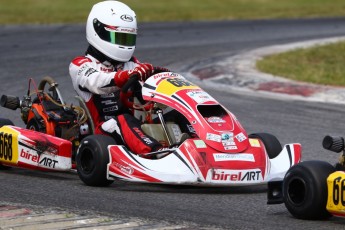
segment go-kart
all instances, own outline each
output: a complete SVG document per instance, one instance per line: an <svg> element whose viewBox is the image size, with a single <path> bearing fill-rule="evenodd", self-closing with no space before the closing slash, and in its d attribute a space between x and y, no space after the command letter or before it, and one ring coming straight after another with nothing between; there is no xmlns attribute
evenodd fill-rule
<svg viewBox="0 0 345 230"><path fill-rule="evenodd" d="M22 113L28 109L32 116L22 116L27 125L27 129L18 128L12 125L6 125L0 128L1 142L5 146L0 155L0 163L5 166L23 166L23 162L32 165L37 168L48 168L41 159L48 156L55 164L49 164L49 169L68 169L71 165L71 160L75 157L76 167L79 177L85 184L93 186L105 186L110 184L116 179L134 182L214 186L240 186L265 184L269 181L282 179L289 168L301 160L301 147L299 143L288 144L283 147L275 136L267 133L256 133L248 135L235 116L205 91L187 80L179 74L171 72L164 72L153 75L142 84L138 84L138 77L133 75L122 89L123 103L130 107L133 115L143 122L141 135L149 135L161 142L167 149L147 154L143 157L131 152L124 143L116 142L112 137L103 135L93 135L92 119L84 120L84 115L89 116L86 107L81 104L79 110L72 106L65 106L61 101L61 95L55 98L59 103L60 111L68 110L72 117L66 124L68 129L76 125L78 131L68 139L61 134L65 132L55 132L62 124L54 121L53 128L47 128L47 123L51 119L44 119L49 109L44 109L39 118L33 110L35 103L25 106L24 100L10 103L7 95L0 104L10 109L21 108ZM37 103L44 108L43 102L54 97L43 96ZM31 125L31 119L36 119L41 126ZM88 132L82 132L80 127L87 127ZM36 146L43 146L47 147L43 149ZM8 159L11 151L11 160Z"/></svg>
<svg viewBox="0 0 345 230"><path fill-rule="evenodd" d="M0 105L6 108L14 110L20 109L21 113L21 117L26 126L25 128L15 126L11 120L2 118L0 120L0 168L8 168L12 166L17 167L33 169L63 171L72 169L72 159L82 137L83 132L79 132L87 125L87 117L84 109L78 106L70 106L66 105L58 88L58 84L50 77L44 77L37 88L33 79L29 79L29 85L27 93L22 100L15 96L2 95L0 101ZM31 87L36 87L33 92ZM47 91L46 86L49 87Z"/></svg>
<svg viewBox="0 0 345 230"><path fill-rule="evenodd" d="M339 153L342 152L338 161L334 166L327 162L315 160L305 161L299 163L291 167L286 174L283 180L277 181L272 181L268 183L268 204L277 204L284 203L289 212L295 217L299 219L316 220L329 219L332 215L341 217L345 217L345 150L344 138L336 136L327 135L323 140L323 147L328 150Z"/></svg>

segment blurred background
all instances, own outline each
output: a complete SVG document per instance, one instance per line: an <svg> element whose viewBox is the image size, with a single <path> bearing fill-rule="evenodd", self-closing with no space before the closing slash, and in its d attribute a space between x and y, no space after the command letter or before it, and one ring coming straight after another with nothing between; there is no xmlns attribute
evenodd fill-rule
<svg viewBox="0 0 345 230"><path fill-rule="evenodd" d="M123 2L129 5L137 14L139 22L166 21L184 21L207 20L257 19L282 18L301 18L324 17L338 17L345 16L345 0L339 0L256 0L187 0L171 0L167 1L155 0L123 0ZM0 24L24 24L75 23L84 23L91 7L99 1L91 0L75 0L71 1L67 0L58 0L54 1L46 0L2 0L0 3Z"/></svg>

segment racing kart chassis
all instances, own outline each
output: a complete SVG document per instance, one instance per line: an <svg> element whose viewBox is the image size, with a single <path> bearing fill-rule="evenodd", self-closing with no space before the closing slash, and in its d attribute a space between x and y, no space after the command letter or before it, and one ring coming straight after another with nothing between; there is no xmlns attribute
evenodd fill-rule
<svg viewBox="0 0 345 230"><path fill-rule="evenodd" d="M345 198L344 194L345 190L345 150L344 138L336 136L328 136L323 139L323 147L328 150L341 154L338 162L334 166L327 162L315 160L303 161L291 167L287 172L284 179L268 182L268 204L279 204L284 203L289 212L295 217L299 219L316 220L329 218L333 215L336 216L345 217Z"/></svg>
<svg viewBox="0 0 345 230"><path fill-rule="evenodd" d="M275 136L267 133L256 133L248 135L235 116L201 88L193 84L177 73L166 72L153 75L141 85L141 98L135 98L130 101L123 101L130 104L134 116L143 122L143 135L150 135L169 148L165 150L148 154L146 158L131 152L124 143L117 143L112 137L101 135L94 135L92 119L88 116L87 108L81 104L80 107L65 105L57 88L57 84L51 79L46 80L41 84L37 93L38 100L31 100L28 93L22 101L14 97L2 96L0 105L12 109L21 108L23 121L27 125L26 129L17 127L9 123L0 125L0 142L4 147L0 148L0 164L5 167L10 166L35 169L64 171L72 169L75 159L77 172L81 180L86 184L92 186L106 186L118 179L132 182L216 186L240 186L264 184L270 181L282 179L289 168L301 161L301 146L297 143L288 144L283 147ZM166 121L166 115L173 111L182 116L187 121L188 133L182 130L179 121ZM133 76L123 88L123 94L128 98L127 90L137 81L137 76ZM47 109L45 101L49 101L58 106L58 111ZM49 84L52 95L43 92L45 83ZM66 118L65 114L69 114L68 119L53 119L57 117ZM137 104L136 100L140 101L145 104ZM49 163L45 163L44 159L48 159ZM36 121L33 126L31 120Z"/></svg>
<svg viewBox="0 0 345 230"><path fill-rule="evenodd" d="M301 158L301 144L288 144L283 148L276 137L267 133L259 133L248 135L233 114L227 110L202 89L188 81L179 74L167 72L154 75L146 81L142 87L142 95L144 100L152 104L155 111L174 109L185 117L192 132L188 134L189 138L181 140L183 134L179 128L180 124L170 124L164 120L162 112L158 112L159 124L144 124L149 126L156 125L161 128L162 137L155 136L160 142L175 147L167 150L168 154L160 159L144 158L133 153L123 145L115 143L112 139L101 137L87 137L82 141L76 158L79 177L87 184L94 186L105 185L116 179L134 182L149 183L177 184L213 186L240 186L264 184L273 179L283 178L287 170L293 165L299 162ZM97 172L93 177L93 171L96 167L89 159L101 159L99 165L103 166L106 176L104 180L100 180ZM97 153L103 157L96 156L92 149L100 149L99 146L108 146ZM155 133L149 133L150 129L144 129L146 134L154 137ZM157 152L150 155L162 154Z"/></svg>
<svg viewBox="0 0 345 230"><path fill-rule="evenodd" d="M77 166L80 177L86 184L94 186L101 186L109 184L116 179L134 182L147 183L176 184L207 186L241 186L263 184L274 178L282 178L290 166L298 161L300 146L295 144L285 145L281 152L274 159L270 159L267 154L263 155L261 151L265 151L263 143L260 134L256 134L256 138L249 138L257 145L245 153L231 154L220 153L211 148L206 147L204 143L199 139L186 139L179 147L169 150L170 154L160 159L147 159L132 153L127 148L122 145L114 145L113 139L108 137L99 135L86 137L82 142L77 157ZM100 172L95 173L93 170L99 170L101 167L106 173L106 177L99 178Z"/></svg>

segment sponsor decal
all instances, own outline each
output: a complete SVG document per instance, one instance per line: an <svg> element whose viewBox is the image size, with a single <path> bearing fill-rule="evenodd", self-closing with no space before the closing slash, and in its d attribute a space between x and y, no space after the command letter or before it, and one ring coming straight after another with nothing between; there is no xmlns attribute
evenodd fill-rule
<svg viewBox="0 0 345 230"><path fill-rule="evenodd" d="M21 157L29 161L31 161L35 163L38 163L39 161L39 156L36 154L31 154L29 150L27 150L21 149L20 156Z"/></svg>
<svg viewBox="0 0 345 230"><path fill-rule="evenodd" d="M39 155L35 152L31 153L32 150L22 148L20 154L21 160L28 163L37 163L46 167L53 168L55 168L56 164L58 164L58 160L54 160L46 156L42 157L44 155Z"/></svg>
<svg viewBox="0 0 345 230"><path fill-rule="evenodd" d="M116 105L117 106L113 106L106 108L103 109L103 112L110 112L117 111L118 110L118 106Z"/></svg>
<svg viewBox="0 0 345 230"><path fill-rule="evenodd" d="M115 97L115 94L114 93L110 93L108 94L104 94L100 95L100 98L111 98Z"/></svg>
<svg viewBox="0 0 345 230"><path fill-rule="evenodd" d="M107 121L111 119L115 119L115 116L104 116L104 119Z"/></svg>
<svg viewBox="0 0 345 230"><path fill-rule="evenodd" d="M100 67L100 70L103 72L107 72L107 73L115 71L114 70L114 68L110 67Z"/></svg>
<svg viewBox="0 0 345 230"><path fill-rule="evenodd" d="M207 117L207 121L210 123L223 123L227 122L220 117L213 116L208 118Z"/></svg>
<svg viewBox="0 0 345 230"><path fill-rule="evenodd" d="M177 73L170 72L170 77L175 77L184 78L184 77Z"/></svg>
<svg viewBox="0 0 345 230"><path fill-rule="evenodd" d="M225 182L229 181L246 182L253 182L262 180L261 171L257 169L253 170L213 170L211 180L215 182Z"/></svg>
<svg viewBox="0 0 345 230"><path fill-rule="evenodd" d="M144 142L149 145L153 143L151 139L144 134L139 128L135 127L133 129Z"/></svg>
<svg viewBox="0 0 345 230"><path fill-rule="evenodd" d="M105 100L101 101L101 103L107 106L108 105L112 105L118 103L114 101L109 99L110 100Z"/></svg>
<svg viewBox="0 0 345 230"><path fill-rule="evenodd" d="M247 153L232 154L220 153L215 153L217 154L213 154L214 159L216 162L221 161L244 161L255 162L255 160L253 154Z"/></svg>
<svg viewBox="0 0 345 230"><path fill-rule="evenodd" d="M55 164L59 162L56 160L51 159L47 157L42 157L44 158L40 159L39 164L42 165L43 165L50 168L55 168Z"/></svg>
<svg viewBox="0 0 345 230"><path fill-rule="evenodd" d="M223 146L235 145L237 144L233 141L229 141L231 140L227 141L222 141Z"/></svg>
<svg viewBox="0 0 345 230"><path fill-rule="evenodd" d="M237 149L237 148L236 144L234 140L233 133L231 132L227 133L225 133L221 134L222 143L224 147L225 150Z"/></svg>
<svg viewBox="0 0 345 230"><path fill-rule="evenodd" d="M190 91L186 94L196 102L199 104L201 104L207 101L214 101L213 97L212 97L207 93L203 91L197 90L193 90L195 91Z"/></svg>
<svg viewBox="0 0 345 230"><path fill-rule="evenodd" d="M221 142L221 136L216 134L208 133L206 135L206 139L209 140L217 142Z"/></svg>
<svg viewBox="0 0 345 230"><path fill-rule="evenodd" d="M118 168L119 168L120 171L124 173L129 175L133 174L134 170L131 166L125 166L118 163L117 162L113 162L114 165Z"/></svg>
<svg viewBox="0 0 345 230"><path fill-rule="evenodd" d="M164 79L168 77L171 77L173 75L171 73L167 72L162 72L164 73L159 73L154 75L154 79L160 78Z"/></svg>
<svg viewBox="0 0 345 230"><path fill-rule="evenodd" d="M250 145L253 147L261 147L260 143L258 139L249 139Z"/></svg>
<svg viewBox="0 0 345 230"><path fill-rule="evenodd" d="M229 140L233 141L233 133L231 132L227 133L223 133L221 136L223 141L224 140Z"/></svg>
<svg viewBox="0 0 345 230"><path fill-rule="evenodd" d="M197 148L206 148L207 147L204 141L200 140L194 140L194 143Z"/></svg>
<svg viewBox="0 0 345 230"><path fill-rule="evenodd" d="M88 77L92 74L98 72L98 71L92 68L89 68L85 73L84 75L87 77Z"/></svg>
<svg viewBox="0 0 345 230"><path fill-rule="evenodd" d="M224 149L227 150L231 150L238 149L237 146L224 146Z"/></svg>
<svg viewBox="0 0 345 230"><path fill-rule="evenodd" d="M122 27L118 27L112 26L110 27L104 27L104 29L110 32L119 32L132 33L136 33L137 30L134 28Z"/></svg>
<svg viewBox="0 0 345 230"><path fill-rule="evenodd" d="M83 72L87 69L89 68L85 65L83 66L78 70L77 74L79 77L82 73Z"/></svg>
<svg viewBox="0 0 345 230"><path fill-rule="evenodd" d="M242 142L248 138L241 132L235 136L238 141L241 142Z"/></svg>
<svg viewBox="0 0 345 230"><path fill-rule="evenodd" d="M136 33L136 29L132 28L123 28L121 27L116 30L118 31L128 33Z"/></svg>
<svg viewBox="0 0 345 230"><path fill-rule="evenodd" d="M125 14L123 15L122 16L121 14L120 19L127 22L132 22L133 21L133 17L129 15Z"/></svg>

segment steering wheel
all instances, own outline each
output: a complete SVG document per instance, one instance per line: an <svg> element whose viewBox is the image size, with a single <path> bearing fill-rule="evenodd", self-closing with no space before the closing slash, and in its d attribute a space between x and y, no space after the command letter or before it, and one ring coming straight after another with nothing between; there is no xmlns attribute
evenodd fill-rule
<svg viewBox="0 0 345 230"><path fill-rule="evenodd" d="M146 103L142 96L141 91L142 86L139 81L139 75L135 73L130 76L128 80L123 86L121 89L120 96L122 102L127 108L134 109L138 109L138 107L146 111L151 110L153 105L150 103ZM129 98L133 98L133 96L137 98L141 104L142 105L138 106L132 101L128 100ZM162 70L162 68L158 68L154 67L154 74L161 73L159 72L164 72L167 70ZM129 91L130 88L133 89Z"/></svg>
<svg viewBox="0 0 345 230"><path fill-rule="evenodd" d="M122 102L127 108L132 109L138 109L138 107L146 111L151 109L152 105L149 103L145 103L145 102L142 97L141 90L142 87L139 81L139 77L138 74L133 74L124 85L121 89L120 96L120 98ZM139 101L141 105L139 105L135 104L133 100L129 100L130 98L134 98L135 96Z"/></svg>

